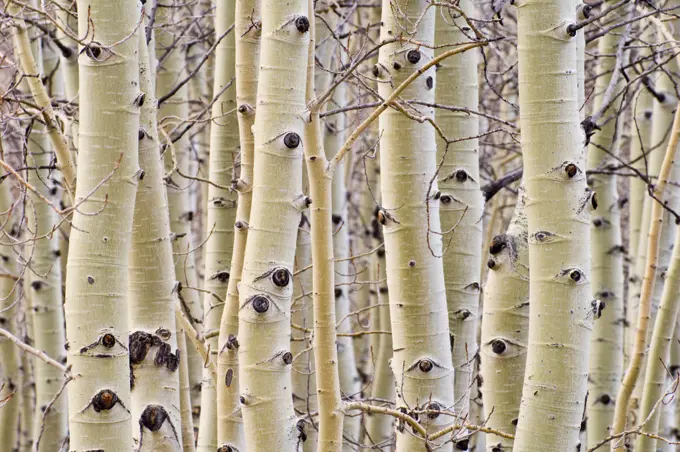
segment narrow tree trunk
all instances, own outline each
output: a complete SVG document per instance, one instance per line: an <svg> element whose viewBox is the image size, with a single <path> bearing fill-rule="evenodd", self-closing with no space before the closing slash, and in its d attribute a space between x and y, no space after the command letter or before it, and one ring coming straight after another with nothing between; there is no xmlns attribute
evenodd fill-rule
<svg viewBox="0 0 680 452"><path fill-rule="evenodd" d="M598 201L602 206L593 217L591 229L591 264L592 268L591 285L593 298L601 303L594 313L595 320L590 346L588 401L586 410L587 422L587 444L590 448L609 435L614 413L614 398L618 390L623 372L623 308L624 286L623 263L623 243L621 235L621 216L617 185L618 179L615 174L595 174L589 175L588 186L597 194ZM617 132L624 125L617 122L621 102L617 101L601 115L605 122L592 138L592 145L588 148L587 165L588 170L606 170L616 166L620 139ZM610 33L598 40L598 70L609 74L597 78L594 90L594 111L599 111L616 68L619 42L622 38L619 34ZM609 7L611 2L605 2L604 7ZM622 87L620 82L616 87L617 91ZM606 121L611 114L613 119Z"/></svg>
<svg viewBox="0 0 680 452"><path fill-rule="evenodd" d="M236 114L236 88L232 85L235 74L235 34L232 30L216 47L215 71L213 97L218 97L212 110L209 163L209 178L211 183L208 187L205 254L204 305L204 335L219 331L231 270L231 261L234 238L234 224L236 217L236 197L228 190L214 186L228 187L238 174L235 170L239 143L239 126ZM217 412L217 390L212 378L204 377L201 393L201 416L197 452L214 452L222 442L218 443ZM220 0L216 2L215 31L217 37L221 37L234 22L235 8L235 0ZM219 349L217 336L207 340L212 360L217 362ZM228 369L224 366L223 373L218 373L217 380L221 384L225 382ZM231 87L225 89L231 83Z"/></svg>
<svg viewBox="0 0 680 452"><path fill-rule="evenodd" d="M303 331L293 330L291 337L291 352L294 358L292 365L292 378L294 406L299 416L305 419L305 425L306 439L303 446L305 452L316 452L318 440L317 416L318 412L315 369L312 338L312 334L307 332L313 329L314 322L312 292L313 285L311 268L312 260L312 244L308 218L303 213L298 231L295 260L294 292L291 313L291 322L306 329Z"/></svg>
<svg viewBox="0 0 680 452"><path fill-rule="evenodd" d="M9 236L13 235L14 223L11 210L13 202L11 193L10 180L6 177L0 185L0 221L3 226L3 238L0 247L0 271L11 277L0 278L0 327L8 331L12 334L17 335L18 325L19 306L17 302L18 292L17 282L11 276L17 276L16 255L10 244ZM4 400L12 394L0 411L0 444L13 451L18 447L18 440L20 407L23 396L21 384L22 382L20 369L21 361L17 347L3 336L0 340L0 400Z"/></svg>
<svg viewBox="0 0 680 452"><path fill-rule="evenodd" d="M527 222L524 190L520 189L513 217L506 233L495 236L490 245L489 272L484 290L484 304L480 352L483 400L487 427L514 434L519 413L525 364L529 323L529 263L527 233ZM487 450L495 452L512 451L513 440L495 436L487 436Z"/></svg>
<svg viewBox="0 0 680 452"><path fill-rule="evenodd" d="M481 220L483 204L480 188L478 139L469 139L448 144L440 139L438 143L438 161L443 161L438 177L441 193L441 222L443 231L447 231L455 226L455 230L441 238L446 245L443 257L450 333L453 339L452 359L455 370L455 381L454 392L456 399L455 410L460 417L469 416L470 392L474 390L474 359L477 353L478 312L480 297L480 275L483 233ZM437 68L436 103L444 105L449 105L477 111L479 92L477 69L478 52L468 52L444 61ZM438 110L435 115L443 133L451 140L477 136L479 131L479 116L460 111ZM455 10L441 7L437 14L436 25L436 45L442 45L468 41L470 34L463 18ZM458 4L468 15L474 13L474 6L471 0L464 0ZM437 53L445 52L449 47L442 47Z"/></svg>
<svg viewBox="0 0 680 452"><path fill-rule="evenodd" d="M191 204L189 189L193 182L174 172L167 174L173 167L172 156L174 150L178 169L183 174L189 174L190 160L190 143L186 134L173 144L174 139L178 121L188 117L188 91L185 85L161 105L158 112L159 124L159 138L162 144L162 152L165 159L166 181L175 266L175 277L184 289L180 291L180 300L193 320L198 320L196 325L198 332L202 333L203 310L199 294L196 289L198 285L197 278L192 230L194 215ZM159 3L156 10L156 57L167 55L158 69L156 83L156 93L158 98L164 96L185 77L185 48L181 39L175 43L174 24L184 16L177 0L166 3ZM193 347L188 347L189 375L192 390L191 399L196 423L201 409L201 382L210 378L203 373L203 361Z"/></svg>
<svg viewBox="0 0 680 452"><path fill-rule="evenodd" d="M331 213L333 251L336 261L330 274L334 276L335 318L339 321L347 316L350 311L349 284L352 280L349 258L349 223L347 205L347 191L345 183L345 164L344 160L336 166L330 183L332 197L330 209ZM326 12L324 21L317 19L315 40L318 44L319 59L323 67L331 72L316 71L315 83L318 93L322 93L334 82L332 74L340 72L343 64L340 47L336 40L330 37L330 31L340 35L345 29L337 27L346 12L330 5ZM358 373L352 337L337 337L337 356L340 388L346 399L353 399L361 395L361 380ZM345 140L347 127L344 114L339 114L324 120L323 147L325 159L330 159L342 146ZM354 442L360 441L361 425L361 415L345 416L343 431L344 436ZM336 87L324 109L330 104L333 108L341 108L347 105L347 95L346 84L342 83ZM316 169L308 171L312 188L322 176L313 171L320 172L321 163L314 163ZM345 320L336 330L341 333L351 332L351 323ZM355 447L348 442L343 446L343 450L353 451ZM321 218L312 216L312 224ZM321 278L326 282L326 276ZM312 193L312 200L316 198Z"/></svg>
<svg viewBox="0 0 680 452"><path fill-rule="evenodd" d="M175 278L166 190L163 181L164 174L158 138L156 100L152 85L155 74L154 67L150 63L146 35L139 33L139 64L140 86L145 96L141 112L139 140L139 163L144 175L140 177L135 205L129 272L130 326L129 344L131 352L130 360L132 404L130 410L134 422L133 437L140 451L182 451L179 368L180 361L187 358L179 352L174 313L177 301L174 291Z"/></svg>
<svg viewBox="0 0 680 452"><path fill-rule="evenodd" d="M66 325L68 345L68 358L73 374L78 376L68 387L70 440L70 450L76 452L101 449L110 452L122 451L129 452L133 448L128 353L127 270L133 219L133 207L139 172L137 151L138 145L140 96L136 38L130 39L137 28L140 16L138 4L132 0L112 2L97 0L79 0L77 9L90 12L79 16L79 31L88 43L80 57L80 121L77 201L82 201L73 216L66 287ZM92 41L92 23L96 29L96 43ZM105 47L115 45L111 50Z"/></svg>
<svg viewBox="0 0 680 452"><path fill-rule="evenodd" d="M218 432L218 445L230 445L240 450L245 448L243 427L239 401L238 323L239 301L238 285L242 278L244 256L248 232L252 195L254 148L252 127L254 126L261 30L261 23L259 19L259 0L236 0L235 5L235 49L236 95L238 114L240 145L240 173L235 185L238 195L236 218L234 225L234 239L229 281L226 294L226 301L220 324L218 351L218 375L225 375L224 383L218 378L217 394ZM229 383L226 380L226 375L230 375Z"/></svg>
<svg viewBox="0 0 680 452"><path fill-rule="evenodd" d="M309 37L308 5L305 0L280 1L262 0L262 44L255 124L253 196L242 278L239 288L239 350L240 396L247 450L295 450L304 435L298 431L292 400L290 368L292 357L290 351L290 315L295 244L301 211L310 201L301 195L303 114L305 109L305 86Z"/></svg>
<svg viewBox="0 0 680 452"><path fill-rule="evenodd" d="M668 225L665 229L675 233L675 241L669 267L663 278L663 292L660 305L656 317L650 343L649 353L646 360L645 379L638 384L642 387L642 395L640 407L640 420L652 415L641 431L647 433L664 434L662 418L666 416L665 405L654 409L657 402L663 396L668 385L668 372L671 355L671 342L673 338L680 307L680 236L677 232L677 227L673 228L666 219ZM657 451L657 440L646 436L637 436L635 450L639 452L652 452ZM677 188L672 186L668 190L676 193L674 204L668 206L675 210L678 204ZM672 181L677 181L680 173L677 163L674 167Z"/></svg>
<svg viewBox="0 0 680 452"><path fill-rule="evenodd" d="M382 134L380 155L382 208L378 215L385 235L386 267L393 337L394 356L391 363L397 390L397 408L402 410L445 409L454 406L451 346L446 309L446 294L442 259L442 242L440 234L439 205L443 200L439 197L436 182L429 188L437 166L435 131L429 124L414 121L395 109L388 108L380 117L379 128ZM435 10L425 1L383 1L381 41L392 39L408 32L411 39L430 45L434 42ZM385 98L416 69L433 57L433 51L426 47L391 43L380 48L378 71L380 96ZM403 92L404 97L430 103L434 102L434 67L425 73ZM430 447L401 425L397 430L396 451L425 451ZM428 431L434 431L450 420L444 415L420 415ZM433 109L419 108L422 114L432 117ZM452 443L446 443L439 450L452 450Z"/></svg>
<svg viewBox="0 0 680 452"><path fill-rule="evenodd" d="M518 4L519 97L521 114L522 146L527 205L530 276L530 321L526 368L514 450L523 452L553 450L567 451L577 449L587 387L588 347L593 319L590 288L589 225L590 213L597 205L595 194L586 186L583 134L579 126L577 43L567 32L568 25L575 22L576 2L557 0L542 1L524 0Z"/></svg>

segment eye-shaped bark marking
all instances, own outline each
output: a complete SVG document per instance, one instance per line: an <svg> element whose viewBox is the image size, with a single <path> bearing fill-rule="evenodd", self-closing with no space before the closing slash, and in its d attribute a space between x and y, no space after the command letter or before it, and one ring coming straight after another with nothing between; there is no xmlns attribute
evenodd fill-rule
<svg viewBox="0 0 680 452"><path fill-rule="evenodd" d="M83 347L78 351L82 354L89 354L96 357L105 358L109 358L125 354L128 350L126 346L117 339L113 333L109 332L104 332L95 342ZM122 350L118 351L113 351L105 353L91 353L89 352L101 346L106 349L111 350L118 344Z"/></svg>
<svg viewBox="0 0 680 452"><path fill-rule="evenodd" d="M285 146L290 149L295 149L299 146L301 142L301 138L298 134L293 132L288 132L290 133L285 134L284 139L283 141Z"/></svg>
<svg viewBox="0 0 680 452"><path fill-rule="evenodd" d="M412 64L416 64L420 61L421 57L421 52L416 49L412 49L408 51L406 55L406 59Z"/></svg>
<svg viewBox="0 0 680 452"><path fill-rule="evenodd" d="M92 407L94 411L98 413L102 411L107 411L112 409L115 405L119 405L129 413L129 411L127 408L119 398L115 392L109 389L105 389L100 391L92 398L87 406L80 411L80 413L85 412L88 408Z"/></svg>
<svg viewBox="0 0 680 452"><path fill-rule="evenodd" d="M301 33L305 33L309 31L310 26L309 19L305 16L298 16L295 21L295 26L297 30Z"/></svg>
<svg viewBox="0 0 680 452"><path fill-rule="evenodd" d="M160 405L148 405L141 414L139 421L140 431L140 436L139 434L140 441L138 450L141 451L144 437L144 429L145 429L151 432L155 432L159 431L166 421L171 428L176 442L179 443L179 438L175 427L168 413L164 407Z"/></svg>

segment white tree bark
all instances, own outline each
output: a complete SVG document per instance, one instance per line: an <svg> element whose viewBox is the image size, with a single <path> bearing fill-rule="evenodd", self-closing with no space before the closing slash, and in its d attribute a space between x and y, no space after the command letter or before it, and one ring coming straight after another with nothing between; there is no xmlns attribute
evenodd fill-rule
<svg viewBox="0 0 680 452"><path fill-rule="evenodd" d="M77 8L90 14L79 14L79 33L88 44L79 56L80 89L80 122L78 166L77 202L83 201L73 216L66 286L66 323L69 363L76 378L68 387L70 451L103 450L108 452L129 451L133 448L129 375L127 299L128 278L127 271L133 219L133 208L139 173L138 160L138 146L140 95L136 37L132 39L140 19L140 8L135 0L111 2L100 0L80 0ZM97 29L95 41L92 36L92 23Z"/></svg>

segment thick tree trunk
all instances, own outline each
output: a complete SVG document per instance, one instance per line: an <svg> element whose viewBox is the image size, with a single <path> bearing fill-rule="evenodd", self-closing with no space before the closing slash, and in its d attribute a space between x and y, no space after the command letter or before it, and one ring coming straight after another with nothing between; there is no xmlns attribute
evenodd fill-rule
<svg viewBox="0 0 680 452"><path fill-rule="evenodd" d="M128 352L127 270L133 220L133 207L139 174L138 147L140 96L137 52L139 42L133 37L140 19L140 10L136 1L80 0L77 9L90 12L79 16L79 31L88 43L79 57L81 91L79 96L80 112L77 201L82 201L73 216L66 287L66 323L69 363L76 378L68 387L70 450L76 452L102 449L108 452L129 451L133 448ZM96 28L96 42L92 42L92 23Z"/></svg>
<svg viewBox="0 0 680 452"><path fill-rule="evenodd" d="M139 165L144 174L139 181L135 205L129 272L130 326L129 344L131 352L130 360L132 404L130 410L134 422L133 437L140 451L161 451L174 452L182 450L179 367L180 361L186 359L179 350L175 321L176 295L173 290L175 278L166 191L163 180L164 174L158 139L156 101L152 83L155 76L155 60L150 61L145 34L139 34L139 64L140 86L145 96L141 111L139 141Z"/></svg>
<svg viewBox="0 0 680 452"><path fill-rule="evenodd" d="M252 203L242 278L239 288L239 350L240 396L247 450L294 450L304 437L297 427L297 421L293 407L291 386L290 319L295 244L301 211L310 203L302 194L302 138L304 126L305 94L310 22L306 0L279 1L263 0L261 4L262 16L262 45L257 97L257 112L255 120L254 170Z"/></svg>
<svg viewBox="0 0 680 452"><path fill-rule="evenodd" d="M483 204L480 188L478 139L469 139L448 144L440 139L438 143L438 161L444 161L437 176L441 193L441 222L443 231L447 231L455 226L455 230L442 238L446 245L443 257L450 332L453 338L452 358L455 371L455 381L454 392L456 399L455 411L462 417L469 415L470 392L474 390L474 358L477 353L478 312L481 288L480 279L483 234L481 221ZM479 92L477 69L478 52L468 52L443 61L437 68L436 103L477 111ZM460 111L456 112L441 109L436 111L437 122L449 140L478 136L480 116ZM436 44L441 45L469 41L471 34L463 18L454 10L441 7L436 18ZM474 14L474 6L471 0L463 0L458 6L469 15ZM442 47L437 53L445 52L449 47Z"/></svg>
<svg viewBox="0 0 680 452"><path fill-rule="evenodd" d="M516 4L518 13L519 93L528 231L530 273L530 321L526 369L514 450L525 452L552 450L568 451L577 449L587 387L588 347L593 319L593 309L590 288L591 275L589 250L590 246L589 228L590 212L597 206L595 194L586 186L583 134L579 125L579 104L577 64L577 42L567 33L567 26L576 20L576 2L560 0L539 1L524 0Z"/></svg>
<svg viewBox="0 0 680 452"><path fill-rule="evenodd" d="M391 365L397 389L397 408L404 410L440 409L453 407L453 370L451 358L451 340L448 327L444 273L441 257L442 245L439 213L442 197L438 196L437 183L430 184L437 168L435 130L428 124L412 120L396 109L389 108L380 115L379 128L382 134L380 141L381 151L380 156L382 203L379 220L383 225L385 240L387 283L389 291L394 353ZM426 0L410 1L400 0L392 2L384 0L382 11L381 41L393 39L408 30L410 39L430 45L434 42L435 11ZM434 56L431 48L392 43L380 47L378 70L380 96L385 98L416 69ZM434 99L435 69L431 68L404 91L404 97L432 103ZM430 446L402 426L397 428L396 450L400 452L427 451ZM448 416L422 416L427 431L434 431L449 421ZM433 111L429 108L419 108L421 114L432 117ZM451 442L437 450L452 450ZM418 28L411 29L415 22Z"/></svg>

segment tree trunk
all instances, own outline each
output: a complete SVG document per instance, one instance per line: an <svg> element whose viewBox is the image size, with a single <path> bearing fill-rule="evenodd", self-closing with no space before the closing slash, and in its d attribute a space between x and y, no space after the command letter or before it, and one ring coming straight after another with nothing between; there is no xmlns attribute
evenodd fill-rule
<svg viewBox="0 0 680 452"><path fill-rule="evenodd" d="M158 138L156 100L152 85L155 75L155 60L150 61L145 34L139 33L139 66L140 86L145 96L141 111L139 141L139 163L144 175L140 176L135 205L129 272L130 326L129 342L131 353L130 359L132 404L130 408L132 419L139 424L133 427L133 437L140 450L173 452L182 450L179 368L180 360L186 359L179 350L175 322L175 310L177 299L173 290L175 279L166 191L163 181L164 174Z"/></svg>
<svg viewBox="0 0 680 452"><path fill-rule="evenodd" d="M259 0L235 0L235 45L236 99L238 114L240 145L240 166L239 177L235 184L238 196L229 282L227 288L225 305L220 323L218 350L218 375L225 375L225 384L218 378L217 394L218 432L218 445L231 445L241 451L245 448L242 416L240 410L239 398L238 325L239 300L238 285L242 278L244 256L248 232L252 195L254 148L252 128L254 124L256 102L261 30L261 23L259 17ZM229 383L226 382L226 375L230 375Z"/></svg>
<svg viewBox="0 0 680 452"><path fill-rule="evenodd" d="M480 352L483 400L487 427L514 434L519 414L526 355L529 320L529 265L526 210L524 191L520 189L513 217L506 233L494 237L490 245L489 272L484 290L484 306ZM513 440L495 436L487 436L488 451L499 452L512 450Z"/></svg>
<svg viewBox="0 0 680 452"><path fill-rule="evenodd" d="M396 109L388 108L379 118L381 152L380 156L382 208L378 214L385 238L387 283L389 292L394 354L391 364L397 389L397 410L443 409L454 406L451 346L446 309L446 294L442 259L442 242L440 234L439 205L442 201L435 182L430 185L437 167L435 131L429 124L412 120ZM435 12L426 0L410 1L400 0L393 2L384 0L382 11L381 41L396 38L407 30L411 39L429 45L433 44ZM385 99L415 70L434 57L431 48L392 43L380 47L378 70L380 96ZM431 68L405 90L402 96L430 103L434 101L434 85L435 69ZM431 447L402 426L397 427L396 451L424 451ZM448 416L422 415L428 431L434 431L449 421ZM433 109L422 107L418 111L425 116L433 116ZM452 451L452 443L445 443L439 450ZM412 24L417 22L417 29L411 30Z"/></svg>
<svg viewBox="0 0 680 452"><path fill-rule="evenodd" d="M595 194L586 186L583 134L579 126L577 43L567 32L567 26L576 20L576 2L560 0L539 1L524 0L516 4L518 13L519 94L528 231L530 278L530 323L525 376L514 450L525 452L552 450L568 451L577 449L587 387L588 347L593 319L593 309L590 288L589 224L590 212L597 206Z"/></svg>
<svg viewBox="0 0 680 452"><path fill-rule="evenodd" d="M254 169L252 203L242 278L239 288L239 350L240 396L247 450L294 450L304 436L297 428L297 420L293 409L291 385L290 316L292 289L292 273L295 251L295 244L301 211L310 203L302 194L302 136L304 127L305 89L309 35L308 5L305 0L280 1L262 0L262 45L257 97L257 112L255 120Z"/></svg>
<svg viewBox="0 0 680 452"><path fill-rule="evenodd" d="M128 38L135 33L140 17L138 3L132 0L112 2L97 0L80 0L77 8L90 14L79 14L79 31L88 43L79 57L80 74L80 121L77 199L80 204L73 216L66 287L66 324L68 347L68 361L76 378L68 387L70 450L76 452L102 449L108 452L129 451L133 448L132 437L129 360L128 353L127 270L133 220L133 207L139 174L138 147L140 92L137 54L138 40ZM92 23L96 28L96 43L92 41ZM112 51L105 47L115 44Z"/></svg>
<svg viewBox="0 0 680 452"><path fill-rule="evenodd" d="M454 392L456 400L455 410L458 415L464 417L469 415L470 392L474 390L474 358L477 353L478 312L481 288L480 279L483 234L481 218L483 213L483 203L480 187L478 139L469 139L448 144L439 138L437 162L443 161L438 177L441 194L441 217L442 231L447 231L455 226L455 230L441 238L445 245L443 258L450 333L453 339L452 359L455 370L455 381ZM479 109L479 91L477 69L478 53L473 51L442 61L437 69L436 100L438 104L455 106L475 111ZM479 116L460 111L456 112L441 109L436 111L436 117L442 131L450 141L464 138L477 136L479 132ZM469 41L471 34L463 18L455 10L441 7L436 18L436 45ZM474 6L471 0L463 0L458 6L469 15L474 14ZM449 47L442 47L437 53L445 52Z"/></svg>
<svg viewBox="0 0 680 452"><path fill-rule="evenodd" d="M204 334L218 332L231 271L231 262L234 239L234 224L236 217L236 196L228 190L214 186L228 187L238 174L236 167L239 142L239 126L236 114L236 87L232 85L235 74L235 34L232 30L216 47L215 72L213 96L218 98L212 109L209 163L209 178L211 182L208 188L205 253L204 306ZM222 441L218 443L217 412L217 390L212 378L204 377L201 393L201 415L197 452L214 452ZM220 0L216 2L215 31L217 38L221 37L234 22L235 8L235 0ZM219 349L217 336L206 341L210 349L211 359L217 363ZM218 373L217 381L221 383L225 382L227 370L226 366L223 373ZM231 87L225 89L231 83Z"/></svg>

